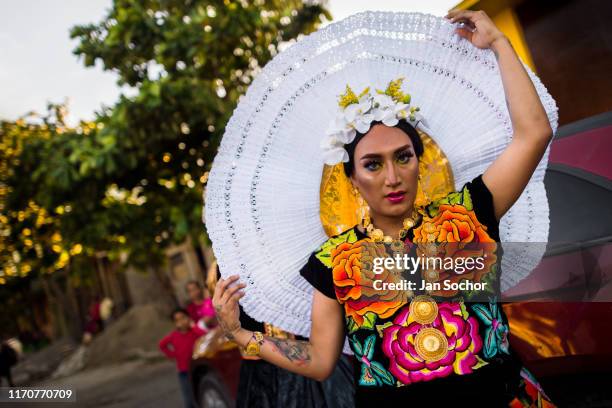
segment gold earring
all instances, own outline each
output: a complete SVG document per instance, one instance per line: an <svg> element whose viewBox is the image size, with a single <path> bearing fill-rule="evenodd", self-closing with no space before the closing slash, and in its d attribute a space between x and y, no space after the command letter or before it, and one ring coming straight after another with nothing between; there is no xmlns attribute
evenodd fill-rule
<svg viewBox="0 0 612 408"><path fill-rule="evenodd" d="M363 208L363 214L362 223L364 227L365 228L366 228L371 224L370 213L370 209L368 205L366 204Z"/></svg>

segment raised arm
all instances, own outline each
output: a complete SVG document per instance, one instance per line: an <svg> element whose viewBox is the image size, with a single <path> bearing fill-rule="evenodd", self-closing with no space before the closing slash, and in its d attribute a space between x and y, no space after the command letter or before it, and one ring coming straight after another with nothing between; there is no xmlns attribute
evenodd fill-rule
<svg viewBox="0 0 612 408"><path fill-rule="evenodd" d="M321 381L331 375L341 352L344 339L344 332L342 310L340 304L336 301L327 297L315 289L313 299L311 317L312 322L309 341L282 339L265 336L260 348L260 357L273 364L292 372ZM238 301L243 295L244 284L229 285L238 280L238 275L234 275L225 280L220 279L216 286L213 301L219 323L226 336L240 346L245 347L253 336L253 332L240 327Z"/></svg>
<svg viewBox="0 0 612 408"><path fill-rule="evenodd" d="M547 115L534 86L508 39L483 11L453 10L446 16L452 22L465 21L476 30L458 29L457 33L479 48L491 48L497 59L513 129L513 139L500 155L486 170L483 175L483 181L492 193L495 213L498 220L507 212L520 196L540 161L553 134Z"/></svg>
<svg viewBox="0 0 612 408"><path fill-rule="evenodd" d="M163 338L160 341L158 345L160 350L169 358L175 358L176 356L175 352L174 347L171 343L172 334L168 334Z"/></svg>

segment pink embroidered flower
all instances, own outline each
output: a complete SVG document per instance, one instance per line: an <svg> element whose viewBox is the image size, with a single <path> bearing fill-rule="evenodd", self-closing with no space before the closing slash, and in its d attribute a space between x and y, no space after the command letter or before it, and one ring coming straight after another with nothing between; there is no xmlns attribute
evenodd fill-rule
<svg viewBox="0 0 612 408"><path fill-rule="evenodd" d="M479 334L477 320L472 316L465 316L459 303L438 303L439 314L430 326L439 330L445 335L448 342L448 354L440 360L433 362L426 362L416 352L414 343L415 337L423 325L413 320L409 312L409 306L404 307L396 316L391 324L383 330L383 351L390 360L389 370L401 383L408 384L423 381L428 381L438 378L445 377L453 373L458 374L468 374L485 363L476 356L482 347L482 341Z"/></svg>

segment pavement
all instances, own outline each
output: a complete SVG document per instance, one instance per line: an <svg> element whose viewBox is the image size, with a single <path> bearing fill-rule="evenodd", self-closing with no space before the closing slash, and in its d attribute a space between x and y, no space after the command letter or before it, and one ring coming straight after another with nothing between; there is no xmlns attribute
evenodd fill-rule
<svg viewBox="0 0 612 408"><path fill-rule="evenodd" d="M76 394L76 403L44 403L40 405L46 408L59 407L90 407L123 408L141 407L154 408L179 407L183 406L174 362L165 360L151 361L136 360L118 364L108 365L79 372L71 376L53 380L46 380L29 386L72 388ZM4 406L25 406L20 404L4 404Z"/></svg>

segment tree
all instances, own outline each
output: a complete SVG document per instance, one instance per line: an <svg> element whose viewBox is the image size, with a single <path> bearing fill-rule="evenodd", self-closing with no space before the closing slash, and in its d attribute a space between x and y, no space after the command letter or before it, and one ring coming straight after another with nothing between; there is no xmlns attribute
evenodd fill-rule
<svg viewBox="0 0 612 408"><path fill-rule="evenodd" d="M67 146L75 142L77 134L66 129L64 121L65 109L59 105L50 105L47 114L41 117L31 114L14 122L0 120L0 284L11 283L10 290L0 290L1 303L6 305L9 318L15 320L15 308L24 306L20 300L32 283L32 279L21 279L18 283L14 278L27 278L34 272L41 278L50 303L57 305L65 319L68 332L77 337L80 332L78 308L74 294L75 281L79 279L85 269L83 264L94 251L90 248L85 251L83 245L78 242L79 237L65 238L62 221L71 210L70 205L51 206L49 198L55 193L53 184L43 184L50 179L44 175L45 171L61 172L63 168L53 168L53 164L63 157L57 147ZM57 279L50 279L51 273L61 271L61 288ZM61 201L61 197L56 196L54 201Z"/></svg>
<svg viewBox="0 0 612 408"><path fill-rule="evenodd" d="M91 177L111 183L126 194L136 191L145 203L123 215L130 224L122 223L128 240L142 240L138 249L133 242L132 259L173 242L181 242L190 234L195 242L203 235L201 216L203 186L225 125L238 100L263 65L276 54L280 42L295 38L298 34L312 32L323 19L330 17L321 5L306 5L300 1L151 1L117 0L106 18L99 24L75 27L70 34L81 42L74 53L83 57L86 66L101 61L105 69L115 71L119 76L119 83L137 88L137 96L131 98L123 97L113 108L100 113L97 120L98 128L89 139L92 143L75 154L83 177Z"/></svg>
<svg viewBox="0 0 612 408"><path fill-rule="evenodd" d="M101 109L93 123L83 123L71 130L63 121L63 106L52 106L39 125L26 120L2 123L1 143L12 148L3 153L0 192L2 242L0 247L1 283L11 276L22 276L33 270L43 273L66 269L77 275L89 271L94 251L104 250L115 256L125 250L129 255L128 262L141 266L162 262L166 245L182 241L190 235L196 243L204 234L201 216L203 187L225 125L238 100L263 65L277 53L279 43L313 31L325 19L331 18L323 6L293 1L117 0L101 23L74 27L70 37L80 40L75 52L88 67L101 60L104 68L118 73L119 84L133 87L135 97L122 96L114 106Z"/></svg>

